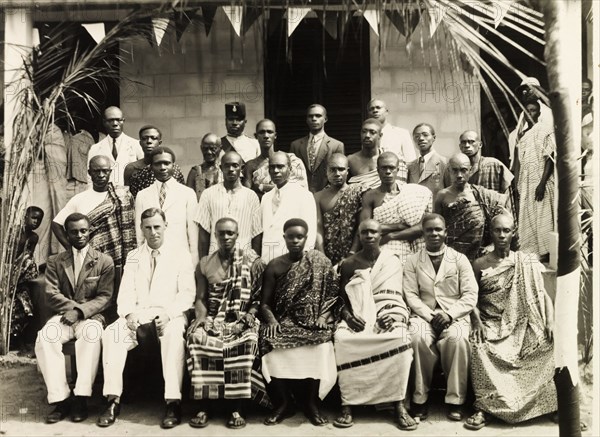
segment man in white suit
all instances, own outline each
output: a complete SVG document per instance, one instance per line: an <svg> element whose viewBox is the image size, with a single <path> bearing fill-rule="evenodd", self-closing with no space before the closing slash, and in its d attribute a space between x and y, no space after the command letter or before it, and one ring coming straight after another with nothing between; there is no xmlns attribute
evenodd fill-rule
<svg viewBox="0 0 600 437"><path fill-rule="evenodd" d="M435 364L440 360L447 382L445 401L447 405L447 416L450 420L462 421L461 409L466 397L470 354L469 337L471 323L469 315L477 304L478 288L472 267L466 256L445 245L446 231L444 218L437 214L428 214L421 220L426 247L409 257L404 266L403 289L406 301L413 314L410 320L410 330L414 355L415 387L412 398L411 412L413 417L420 417L422 421L427 417L429 389Z"/></svg>
<svg viewBox="0 0 600 437"><path fill-rule="evenodd" d="M108 156L111 160L112 171L109 182L120 186L124 185L124 172L125 168L129 163L134 162L144 157L144 153L138 141L122 132L125 119L122 112L117 106L111 106L104 111L103 118L103 124L107 132L107 136L97 143L91 146L88 153L88 168L90 160L95 156L100 155ZM92 178L88 178L89 184Z"/></svg>
<svg viewBox="0 0 600 437"><path fill-rule="evenodd" d="M138 327L150 323L155 324L156 330L160 343L161 357L165 390L166 412L160 426L164 428L172 428L181 422L181 391L185 359L185 345L184 334L188 322L183 313L192 306L195 298L194 270L190 256L166 239L166 232L167 225L164 212L157 208L150 208L141 213L141 231L147 241L128 255L117 301L118 320L105 329L102 337L103 353L104 386L103 393L108 399L108 405L97 421L98 426L105 427L112 425L120 412L120 398L123 387L123 373L128 351L138 346Z"/></svg>
<svg viewBox="0 0 600 437"><path fill-rule="evenodd" d="M316 243L321 251L322 245L317 243L317 225L316 203L312 194L299 184L288 182L291 169L291 162L289 156L283 152L274 152L269 159L269 172L272 182L277 186L264 195L261 201L261 208L263 228L263 235L261 256L265 263L288 252L282 231L284 223L291 218L300 218L307 222L309 231L306 242L307 250L314 249Z"/></svg>
<svg viewBox="0 0 600 437"><path fill-rule="evenodd" d="M141 227L141 213L151 207L159 208L165 212L168 225L166 232L166 237L170 244L181 249L188 248L194 267L198 262L198 228L194 220L197 207L197 198L194 190L178 182L173 178L175 155L173 151L166 147L156 147L151 154L151 165L155 178L154 183L137 194L135 205L135 216L136 228ZM137 237L138 247L144 243L144 235L138 232Z"/></svg>

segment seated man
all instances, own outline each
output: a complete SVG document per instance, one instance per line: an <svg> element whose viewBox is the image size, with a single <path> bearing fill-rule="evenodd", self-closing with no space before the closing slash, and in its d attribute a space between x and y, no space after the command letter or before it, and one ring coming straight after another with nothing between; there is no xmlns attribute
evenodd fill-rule
<svg viewBox="0 0 600 437"><path fill-rule="evenodd" d="M409 312L402 296L402 266L400 261L390 250L380 250L381 228L377 220L367 219L361 223L358 230L362 248L359 252L343 260L341 264L341 294L346 303L342 311L342 320L335 333L335 351L342 405L342 414L334 423L335 427L346 428L353 425L351 405L371 405L389 402L394 402L399 429L414 430L418 426L406 410L404 403L412 358L412 349L407 325Z"/></svg>
<svg viewBox="0 0 600 437"><path fill-rule="evenodd" d="M49 257L45 274L46 284L47 304L55 314L39 332L35 346L36 357L48 391L48 403L55 405L55 409L46 417L46 423L55 423L64 419L71 412L71 421L80 422L88 417L86 398L92 396L92 387L98 368L101 349L101 338L104 321L101 311L110 303L114 286L114 267L112 258L88 246L90 225L88 217L79 213L74 213L65 218L65 229L71 250ZM70 400L71 391L67 382L62 345L75 338L75 354L77 366L77 378L74 391L75 399Z"/></svg>
<svg viewBox="0 0 600 437"><path fill-rule="evenodd" d="M477 303L477 286L471 265L465 256L445 245L446 229L443 217L437 214L428 214L421 220L426 247L409 257L404 267L403 290L407 303L414 314L410 320L410 330L414 355L415 387L412 398L413 404L411 410L412 415L425 420L428 414L428 395L435 365L439 359L447 381L445 400L448 410L447 416L450 420L461 421L463 416L461 410L466 397L469 362L469 342L470 322L469 315Z"/></svg>
<svg viewBox="0 0 600 437"><path fill-rule="evenodd" d="M195 308L195 319L188 330L187 345L189 351L188 368L191 378L193 399L227 399L232 413L226 427L237 429L246 426L242 413L245 399L251 399L264 406L269 405L263 377L260 371L260 358L258 354L258 340L259 322L256 316L258 310L264 265L259 256L250 248L236 249L238 230L237 222L230 218L220 218L214 227L219 250L202 258L196 275L197 285ZM209 424L205 406L190 421L190 426L200 428Z"/></svg>
<svg viewBox="0 0 600 437"><path fill-rule="evenodd" d="M552 346L554 317L553 303L544 288L542 275L543 267L533 255L511 251L510 246L515 230L514 219L509 214L500 214L492 219L492 237L494 248L492 252L476 260L473 267L480 286L480 293L477 308L471 313L472 331L471 377L475 394L475 414L468 418L464 426L469 429L478 430L485 426L490 419L488 413L509 423L516 423L556 411L557 407L556 389L553 380L555 369Z"/></svg>
<svg viewBox="0 0 600 437"><path fill-rule="evenodd" d="M290 219L283 225L285 242L289 252L270 261L264 273L261 306L262 325L259 343L262 360L262 369L275 410L263 421L267 425L274 425L293 414L289 392L292 380L300 380L297 385L303 393L296 393L295 399L305 401L306 413L313 425L320 426L328 423L319 411L319 398L323 399L335 383L336 377L335 359L332 340L333 321L332 310L338 299L338 281L330 261L322 253L315 250L303 251L309 230L305 221L301 219Z"/></svg>
<svg viewBox="0 0 600 437"><path fill-rule="evenodd" d="M137 334L141 331L152 333L155 329L160 342L161 359L165 390L166 412L161 424L162 428L172 428L181 422L181 389L184 370L185 354L185 342L184 337L187 321L183 313L193 305L195 291L194 274L190 253L164 240L166 225L165 213L157 208L149 208L141 213L141 231L146 241L139 247L128 254L117 302L117 311L119 318L105 330L102 337L103 353L104 386L103 393L108 399L108 406L97 420L97 425L103 427L112 426L120 412L120 398L123 386L123 373L128 351L138 346Z"/></svg>

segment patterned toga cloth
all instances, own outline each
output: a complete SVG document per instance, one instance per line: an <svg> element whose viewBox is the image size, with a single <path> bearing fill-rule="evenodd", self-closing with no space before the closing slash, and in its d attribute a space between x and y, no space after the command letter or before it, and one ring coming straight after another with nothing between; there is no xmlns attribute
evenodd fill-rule
<svg viewBox="0 0 600 437"><path fill-rule="evenodd" d="M353 184L346 187L340 194L334 206L322 215L324 234L324 248L325 254L331 261L333 265L337 265L340 261L346 257L351 248L358 225L359 219L359 214L362 204L362 194L368 189L360 184Z"/></svg>
<svg viewBox="0 0 600 437"><path fill-rule="evenodd" d="M308 190L307 175L304 164L301 159L292 153L287 153L291 163L291 168L288 183L296 183ZM252 182L253 186L264 185L273 185L269 172L269 160L265 159L254 172L252 176L253 181Z"/></svg>
<svg viewBox="0 0 600 437"><path fill-rule="evenodd" d="M511 252L511 256L507 258L497 267L482 270L478 305L487 336L485 343L472 343L471 376L476 398L475 407L491 414L509 423L516 423L557 411L556 391L553 380L555 368L552 345L547 339L545 333L545 292L542 275L542 265L523 252Z"/></svg>
<svg viewBox="0 0 600 437"><path fill-rule="evenodd" d="M491 245L490 229L491 219L499 213L508 211L504 208L507 196L476 185L471 185L476 202L472 202L463 197L442 207L442 214L446 222L447 232L447 245L466 255L471 262L487 252L486 246Z"/></svg>
<svg viewBox="0 0 600 437"><path fill-rule="evenodd" d="M222 172L219 167L219 162L216 165L208 169L203 169L203 164L192 167L188 176L188 186L195 190L198 200L199 200L203 191L212 186L223 182L223 177Z"/></svg>
<svg viewBox="0 0 600 437"><path fill-rule="evenodd" d="M381 181L378 174L376 169L359 175L352 176L347 182L352 185L355 184L360 184L364 186L369 189L374 189L381 185Z"/></svg>
<svg viewBox="0 0 600 437"><path fill-rule="evenodd" d="M390 224L401 223L410 227L419 224L424 214L432 211L432 192L426 187L416 184L406 184L398 186L399 192L395 195L387 193L381 206L377 207L373 210L373 218L381 224ZM416 252L422 248L424 244L424 238L420 237L412 241L398 240L392 240L381 247L390 250L399 257L403 265L409 255Z"/></svg>
<svg viewBox="0 0 600 437"><path fill-rule="evenodd" d="M252 326L244 327L237 322L253 306L258 306L264 264L255 252L251 250L237 250L234 255L234 260L226 273L222 269L218 251L200 261L200 270L208 280L208 312L205 325L187 336L187 363L192 385L191 396L195 399L251 399L265 407L270 405L260 367L260 360L258 348L258 334L260 323L256 318Z"/></svg>
<svg viewBox="0 0 600 437"><path fill-rule="evenodd" d="M357 270L354 276L346 286L346 291L354 314L360 316L366 323L365 329L359 333L350 329L345 321L340 322L335 334L335 352L342 405L364 405L400 401L405 398L412 358L412 350L410 337L407 326L409 312L402 294L402 265L397 257L392 252L383 249L372 269ZM394 320L392 327L384 332L377 324L377 320L386 315L391 316Z"/></svg>

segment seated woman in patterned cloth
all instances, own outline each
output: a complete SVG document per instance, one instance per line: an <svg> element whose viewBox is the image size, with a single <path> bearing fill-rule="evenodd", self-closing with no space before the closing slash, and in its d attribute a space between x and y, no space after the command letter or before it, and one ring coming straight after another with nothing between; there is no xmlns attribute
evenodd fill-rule
<svg viewBox="0 0 600 437"><path fill-rule="evenodd" d="M553 355L553 329L554 318L553 303L545 290L542 275L543 267L534 255L511 251L510 246L515 228L513 217L507 214L494 216L491 222L491 228L494 250L474 262L474 271L480 286L477 308L471 313L472 330L471 335L471 377L476 399L474 406L476 412L463 424L467 429L478 430L485 426L493 416L510 423L516 423L557 411L556 389L553 380L555 365Z"/></svg>

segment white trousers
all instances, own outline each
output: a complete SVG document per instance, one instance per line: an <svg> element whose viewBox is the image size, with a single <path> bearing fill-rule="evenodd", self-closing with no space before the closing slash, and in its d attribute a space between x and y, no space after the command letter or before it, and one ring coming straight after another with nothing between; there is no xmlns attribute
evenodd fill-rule
<svg viewBox="0 0 600 437"><path fill-rule="evenodd" d="M87 319L79 321L71 326L60 323L61 315L51 317L38 333L35 348L36 355L48 392L48 403L54 403L67 399L70 395L70 389L67 382L65 366L65 358L62 352L63 344L75 338L75 350L77 377L74 394L78 396L91 396L93 383L97 373L101 351L102 325L99 321Z"/></svg>
<svg viewBox="0 0 600 437"><path fill-rule="evenodd" d="M128 351L133 349L138 345L135 332L128 329L126 318L120 318L105 329L102 337L104 382L103 395L121 396L123 388L123 372L125 365ZM181 399L181 391L185 361L185 341L184 337L187 321L183 315L170 320L165 327L163 334L159 337L160 343L163 376L165 383L164 399Z"/></svg>
<svg viewBox="0 0 600 437"><path fill-rule="evenodd" d="M418 316L412 316L410 320L410 326L409 330L412 336L412 342L414 357L415 388L412 398L413 402L421 404L427 401L435 364L441 359L442 370L446 376L447 384L445 399L446 404L461 405L465 402L470 358L470 345L469 341L470 323L468 316L455 321L437 336L429 323Z"/></svg>

